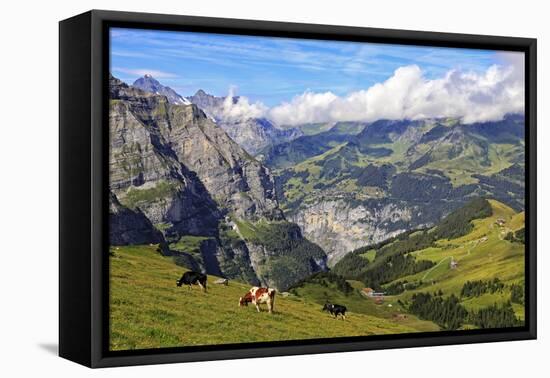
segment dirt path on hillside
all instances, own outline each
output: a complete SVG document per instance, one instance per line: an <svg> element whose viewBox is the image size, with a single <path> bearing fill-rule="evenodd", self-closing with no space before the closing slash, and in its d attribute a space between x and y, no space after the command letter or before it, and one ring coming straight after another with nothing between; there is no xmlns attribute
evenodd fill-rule
<svg viewBox="0 0 550 378"><path fill-rule="evenodd" d="M444 258L437 264L429 270L425 274L422 278L421 281L424 281L427 276L434 270L442 264L442 263L450 258L452 260L453 260L453 256L448 256Z"/></svg>

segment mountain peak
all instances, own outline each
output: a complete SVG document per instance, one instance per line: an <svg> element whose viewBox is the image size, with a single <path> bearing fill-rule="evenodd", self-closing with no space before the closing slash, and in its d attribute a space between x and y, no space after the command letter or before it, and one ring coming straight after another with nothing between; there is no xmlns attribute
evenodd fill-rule
<svg viewBox="0 0 550 378"><path fill-rule="evenodd" d="M156 86L161 86L161 85L158 80L156 80L153 76L149 74L146 74L141 77L135 80L133 86L147 85Z"/></svg>
<svg viewBox="0 0 550 378"><path fill-rule="evenodd" d="M202 89L199 89L194 95L193 97L198 97L211 96Z"/></svg>
<svg viewBox="0 0 550 378"><path fill-rule="evenodd" d="M171 88L163 85L150 74L145 74L144 76L137 79L133 84L133 86L147 92L155 94L160 95L166 96L169 102L173 104L180 105L189 105L190 103Z"/></svg>

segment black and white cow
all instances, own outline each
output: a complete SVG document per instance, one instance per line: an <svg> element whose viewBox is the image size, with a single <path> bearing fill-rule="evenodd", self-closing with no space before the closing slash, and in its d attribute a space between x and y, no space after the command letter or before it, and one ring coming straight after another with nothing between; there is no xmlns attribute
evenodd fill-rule
<svg viewBox="0 0 550 378"><path fill-rule="evenodd" d="M347 308L346 307L342 305L326 303L323 308L322 310L325 311L329 312L336 320L339 314L340 315L341 315L343 321L346 317L345 314L347 310Z"/></svg>
<svg viewBox="0 0 550 378"><path fill-rule="evenodd" d="M188 285L190 290L193 285L199 285L205 293L207 289L207 275L197 272L189 271L184 273L180 279L176 281L179 288L183 285Z"/></svg>

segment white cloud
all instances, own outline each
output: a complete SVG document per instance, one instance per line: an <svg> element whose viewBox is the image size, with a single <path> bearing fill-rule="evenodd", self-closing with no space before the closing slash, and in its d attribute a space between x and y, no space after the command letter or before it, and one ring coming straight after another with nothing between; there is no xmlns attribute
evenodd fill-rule
<svg viewBox="0 0 550 378"><path fill-rule="evenodd" d="M228 96L224 100L222 108L214 116L225 120L236 121L251 118L258 118L266 115L268 108L260 102L251 103L247 97L239 97L236 103L233 100L235 90L234 88L230 88Z"/></svg>
<svg viewBox="0 0 550 378"><path fill-rule="evenodd" d="M340 97L330 92L318 93L306 92L293 98L290 102L286 102L267 111L264 106L258 103L251 106L248 102L242 104L240 115L244 115L248 107L260 111L280 125L294 125L315 122L356 121L373 121L379 119L414 119L438 117L461 117L465 123L501 119L505 114L515 112L522 113L524 109L524 59L522 53L500 53L502 64L490 66L483 74L453 70L446 73L443 77L435 79L427 79L417 65L399 67L390 78L367 89L351 93L344 97Z"/></svg>

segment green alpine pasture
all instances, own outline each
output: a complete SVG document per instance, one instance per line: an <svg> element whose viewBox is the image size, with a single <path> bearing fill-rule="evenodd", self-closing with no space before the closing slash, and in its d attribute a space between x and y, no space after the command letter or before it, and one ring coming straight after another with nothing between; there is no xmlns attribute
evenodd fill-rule
<svg viewBox="0 0 550 378"><path fill-rule="evenodd" d="M187 270L174 264L173 259L157 253L157 245L112 247L110 253L110 350L126 350L150 348L326 338L439 331L440 327L431 321L423 320L407 312L408 304L415 293L429 293L446 297L453 295L460 298L460 304L469 311L478 311L495 304L503 305L511 301L512 285L524 285L524 244L504 239L508 233L517 231L524 227L524 212L518 213L498 201L489 200L493 215L485 218L473 220L473 228L463 236L452 239L439 239L432 246L408 253L417 260L429 260L434 263L431 267L413 275L402 276L383 287L406 281L413 284L398 295L385 296L381 303L363 294L364 283L356 280L346 280L332 273L315 274L291 288L288 293L278 293L275 300L275 311L270 315L265 308L258 314L253 306L239 308L238 301L250 288L249 284L232 279L228 286L212 284L219 277L209 276L207 293L197 288L176 287L176 280ZM466 282L485 282L496 278L503 284L503 289L494 292L486 291L477 296L461 297L461 292ZM347 320L336 320L320 309L327 301L344 305L348 308ZM244 238L259 238L269 225L238 222ZM517 319L524 319L524 306L519 303L511 303ZM203 239L190 237L179 241L187 247L197 246ZM358 255L374 264L376 251L372 249ZM462 328L473 328L469 323Z"/></svg>
<svg viewBox="0 0 550 378"><path fill-rule="evenodd" d="M509 231L515 231L524 227L524 212L517 213L506 205L494 200L489 200L493 211L492 216L472 221L474 227L472 231L461 237L449 240L443 239L437 241L437 246L411 252L418 260L432 260L436 265L429 269L410 276L402 277L389 284L405 281L410 282L424 282L419 287L388 298L395 302L399 299L403 301L409 300L414 293L425 292L437 293L441 290L444 296L453 294L459 297L464 284L468 281L486 281L498 278L506 287L498 293L488 293L475 297L462 298L461 303L469 310L475 310L495 304L503 304L509 301L511 296L510 285L524 283L525 255L525 245L503 239ZM524 319L524 306L517 304L513 304L516 315L519 319ZM453 268L450 261L454 261Z"/></svg>
<svg viewBox="0 0 550 378"><path fill-rule="evenodd" d="M276 297L273 315L267 312L264 304L262 313L257 313L254 306L240 308L237 300L251 288L249 284L231 280L228 286L212 284L218 277L208 276L208 292L204 293L197 287L190 289L176 286L176 281L186 270L175 265L170 257L164 257L156 251L156 246L140 246L112 247L110 255L110 350L126 350L201 345L243 343L252 342L307 339L406 333L438 329L429 323L401 322L392 320L391 315L377 316L364 314L359 306L352 306L346 320L334 320L326 313L321 311L322 307L315 298L305 298L292 295L285 297L279 293ZM356 298L336 298L339 302L361 301L368 303L369 299Z"/></svg>
<svg viewBox="0 0 550 378"><path fill-rule="evenodd" d="M313 302L321 306L327 302L345 305L347 309L353 313L371 315L405 327L409 327L422 332L438 331L439 327L432 322L419 319L415 316L407 313L401 305L388 302L378 304L371 298L366 297L359 292L365 287L361 282L349 280L349 283L353 291L345 293L337 289L334 284L327 282L316 283L312 282L307 282L293 289L292 292L308 303Z"/></svg>

